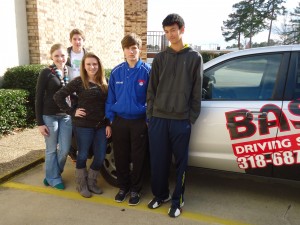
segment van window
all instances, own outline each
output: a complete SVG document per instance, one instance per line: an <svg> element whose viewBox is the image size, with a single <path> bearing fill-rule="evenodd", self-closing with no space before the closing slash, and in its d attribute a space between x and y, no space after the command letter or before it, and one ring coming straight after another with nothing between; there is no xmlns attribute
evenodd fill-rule
<svg viewBox="0 0 300 225"><path fill-rule="evenodd" d="M204 92L204 99L221 100L268 100L272 99L273 92L280 65L283 55L279 53L272 54L264 54L235 58L231 59L204 72L204 80L203 84Z"/></svg>

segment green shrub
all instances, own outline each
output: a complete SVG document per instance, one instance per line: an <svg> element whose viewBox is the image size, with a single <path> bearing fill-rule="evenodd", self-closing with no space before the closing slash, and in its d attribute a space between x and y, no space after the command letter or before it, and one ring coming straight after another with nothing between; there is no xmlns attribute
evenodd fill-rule
<svg viewBox="0 0 300 225"><path fill-rule="evenodd" d="M26 65L9 68L5 73L3 77L3 83L2 88L7 89L23 89L28 91L29 92L28 101L29 112L31 112L32 113L28 113L28 119L27 121L29 126L32 126L35 122L35 101L36 87L37 81L39 74L42 69L46 68L46 65L34 64L30 65ZM111 69L105 69L105 75L108 79L110 77Z"/></svg>
<svg viewBox="0 0 300 225"><path fill-rule="evenodd" d="M216 57L216 54L212 52L211 52L203 51L205 52L201 52L201 54L203 58L203 62L205 63Z"/></svg>
<svg viewBox="0 0 300 225"><path fill-rule="evenodd" d="M31 64L33 65L24 65L11 68L8 69L5 73L3 79L3 84L2 88L9 89L23 89L29 91L28 102L29 100L28 105L31 109L32 113L31 118L28 118L29 125L33 123L35 118L34 114L35 108L35 99L36 85L39 74L42 69L46 67L45 65L35 64Z"/></svg>
<svg viewBox="0 0 300 225"><path fill-rule="evenodd" d="M29 92L25 90L0 89L0 107L1 111L0 118L0 136L9 132L16 128L23 128L28 127L28 117L31 117L31 110L28 106L28 102Z"/></svg>
<svg viewBox="0 0 300 225"><path fill-rule="evenodd" d="M109 79L111 71L111 69L105 69L105 75L107 79Z"/></svg>
<svg viewBox="0 0 300 225"><path fill-rule="evenodd" d="M202 56L204 64L205 63L224 54L228 53L230 51L218 51L220 52L212 51L201 51L200 53Z"/></svg>

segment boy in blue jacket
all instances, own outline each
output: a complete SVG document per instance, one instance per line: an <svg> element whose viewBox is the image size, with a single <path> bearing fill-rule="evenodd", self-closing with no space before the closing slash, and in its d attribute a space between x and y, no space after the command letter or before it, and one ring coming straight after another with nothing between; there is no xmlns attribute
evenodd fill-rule
<svg viewBox="0 0 300 225"><path fill-rule="evenodd" d="M142 186L143 169L146 153L148 149L148 134L146 120L146 96L149 79L150 66L142 61L140 57L142 42L139 36L133 33L125 36L121 42L126 61L118 65L112 70L109 83L108 97L106 103L106 117L110 120L112 129L112 137L114 148L114 153L117 177L117 181L120 189L115 198L115 202L123 202L130 193L129 205L137 205L140 201L140 193ZM130 171L130 165L132 162L132 171Z"/></svg>

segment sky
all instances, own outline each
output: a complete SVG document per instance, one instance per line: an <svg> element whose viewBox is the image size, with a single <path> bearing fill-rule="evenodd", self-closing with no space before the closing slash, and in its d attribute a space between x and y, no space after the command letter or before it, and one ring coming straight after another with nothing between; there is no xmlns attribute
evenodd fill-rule
<svg viewBox="0 0 300 225"><path fill-rule="evenodd" d="M148 31L162 31L162 21L169 13L177 13L182 16L185 22L185 33L183 39L185 43L201 46L202 49L216 49L216 46L220 46L223 50L229 45L236 43L235 41L225 42L222 35L221 26L223 26L223 21L227 20L229 14L233 12L232 6L236 3L240 2L242 0L209 0L205 1L201 0L148 0ZM293 11L300 1L298 0L286 0L285 6L289 11ZM268 35L267 31L253 37L253 42L263 42L267 41ZM277 22L278 26L281 22Z"/></svg>

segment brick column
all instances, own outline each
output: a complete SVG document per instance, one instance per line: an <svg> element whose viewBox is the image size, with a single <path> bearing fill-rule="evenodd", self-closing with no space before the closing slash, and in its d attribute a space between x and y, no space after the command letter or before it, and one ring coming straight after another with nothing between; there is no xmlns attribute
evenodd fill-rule
<svg viewBox="0 0 300 225"><path fill-rule="evenodd" d="M138 34L141 38L143 43L142 44L142 55L141 57L143 61L146 61L147 57L147 14L148 10L147 8L148 4L148 0L124 0L125 12L125 32L124 30L125 35L129 33L134 33Z"/></svg>

